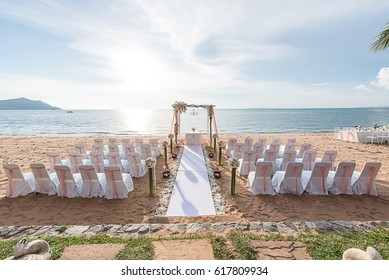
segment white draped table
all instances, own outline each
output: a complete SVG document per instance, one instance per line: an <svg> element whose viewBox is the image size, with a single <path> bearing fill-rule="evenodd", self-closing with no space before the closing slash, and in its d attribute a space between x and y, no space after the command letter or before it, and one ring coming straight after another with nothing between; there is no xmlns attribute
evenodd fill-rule
<svg viewBox="0 0 389 280"><path fill-rule="evenodd" d="M365 131L349 130L342 130L338 132L338 136L337 139L345 141L367 143L365 142L370 142L365 140L366 136L371 136L373 132L369 131ZM376 135L377 135L377 133L373 134Z"/></svg>
<svg viewBox="0 0 389 280"><path fill-rule="evenodd" d="M185 141L186 139L186 145L202 145L203 141L202 137L202 133L194 132L188 132L187 134L186 132L186 136Z"/></svg>

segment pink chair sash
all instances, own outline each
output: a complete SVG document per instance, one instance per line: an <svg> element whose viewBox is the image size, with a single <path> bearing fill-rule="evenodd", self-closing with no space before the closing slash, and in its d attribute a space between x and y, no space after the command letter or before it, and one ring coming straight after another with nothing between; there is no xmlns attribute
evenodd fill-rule
<svg viewBox="0 0 389 280"><path fill-rule="evenodd" d="M116 183L114 175L114 170L108 170L110 171L110 175L113 183L114 197L114 198L118 198L119 197L116 185Z"/></svg>
<svg viewBox="0 0 389 280"><path fill-rule="evenodd" d="M13 173L13 169L11 168L12 169L8 169L9 173L9 183L10 197L14 196L13 195L13 176L14 178Z"/></svg>
<svg viewBox="0 0 389 280"><path fill-rule="evenodd" d="M79 169L77 160L77 156L70 155L72 156L70 156L71 160L71 161L73 164L74 169L75 173L79 173Z"/></svg>
<svg viewBox="0 0 389 280"><path fill-rule="evenodd" d="M372 191L374 180L374 175L376 171L376 168L374 167L370 167L370 172L369 177L368 188L367 193L370 195Z"/></svg>
<svg viewBox="0 0 389 280"><path fill-rule="evenodd" d="M351 166L343 166L343 172L344 170L343 174L344 178L343 176L343 193L346 193L347 191L348 184L349 178L349 173L351 169Z"/></svg>
<svg viewBox="0 0 389 280"><path fill-rule="evenodd" d="M67 186L65 176L65 170L60 170L60 176L62 192L62 196L67 197Z"/></svg>
<svg viewBox="0 0 389 280"><path fill-rule="evenodd" d="M312 155L313 157L312 153L308 153L309 166L309 170L311 170L312 164Z"/></svg>
<svg viewBox="0 0 389 280"><path fill-rule="evenodd" d="M100 168L99 161L99 155L92 155L92 156L94 159L95 168L99 174L100 173L102 172Z"/></svg>
<svg viewBox="0 0 389 280"><path fill-rule="evenodd" d="M133 160L135 164L136 173L139 178L140 176L140 170L138 164L136 160L136 156L134 155L132 155Z"/></svg>
<svg viewBox="0 0 389 280"><path fill-rule="evenodd" d="M262 166L262 173L264 180L264 192L266 193L267 182L266 173L267 175L267 170L268 166Z"/></svg>
<svg viewBox="0 0 389 280"><path fill-rule="evenodd" d="M322 166L324 167L321 167L322 184L323 193L327 194L325 193L327 193L325 186L326 182L326 175L325 177L326 171L326 167Z"/></svg>

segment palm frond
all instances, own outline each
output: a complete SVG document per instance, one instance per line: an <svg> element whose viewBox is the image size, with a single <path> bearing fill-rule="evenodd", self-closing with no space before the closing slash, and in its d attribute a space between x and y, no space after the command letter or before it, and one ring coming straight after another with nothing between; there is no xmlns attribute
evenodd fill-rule
<svg viewBox="0 0 389 280"><path fill-rule="evenodd" d="M388 22L388 27L377 36L378 39L373 43L371 47L371 51L375 52L382 51L387 48L389 47L389 24Z"/></svg>

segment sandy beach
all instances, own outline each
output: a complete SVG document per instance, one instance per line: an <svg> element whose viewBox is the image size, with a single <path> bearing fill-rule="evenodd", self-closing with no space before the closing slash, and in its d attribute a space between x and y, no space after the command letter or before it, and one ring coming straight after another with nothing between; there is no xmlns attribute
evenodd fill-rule
<svg viewBox="0 0 389 280"><path fill-rule="evenodd" d="M286 139L290 137L296 138L296 147L305 142L311 143L314 150L318 151L319 158L325 150L334 150L338 152L335 165L342 161L356 161L356 171L360 171L366 161L380 161L382 165L376 180L378 193L378 197L370 196L345 195L333 196L312 196L305 193L300 196L290 195L260 196L252 197L251 193L246 186L247 177L238 176L237 183L237 193L234 197L230 195L230 173L225 157L223 158L222 177L218 181L226 202L225 214L217 216L183 217L157 217L153 216L155 205L161 200L160 193L166 183L162 176L164 157L158 157L156 170L157 178L157 190L154 197L149 197L148 176L141 178L133 178L134 186L134 191L130 192L128 198L121 200L107 200L103 198L75 198L71 199L37 194L31 194L24 197L12 198L5 197L5 192L7 181L3 168L0 169L0 226L11 225L83 225L106 224L159 223L208 222L235 221L306 221L337 220L358 221L389 220L389 145L376 145L338 141L332 133L303 133L299 134L258 134L220 135L220 140L227 142L229 137L236 137L240 142L247 136L251 136L255 141L260 137L266 138L268 143L275 137L281 137L281 143L286 143ZM23 172L30 172L30 162L42 162L49 168L48 160L46 155L48 151L58 151L63 159L67 157L67 153L73 150L75 143L84 143L89 151L96 136L69 136L65 137L47 136L1 136L0 141L0 158L2 162L16 163L20 166ZM168 138L164 136L138 136L144 139L158 138L160 143ZM108 136L104 136L104 141L108 143ZM124 136L115 137L120 141ZM203 140L207 141L208 137L204 135ZM215 167L217 161L211 160ZM128 136L133 140L136 136ZM174 159L169 159L170 165Z"/></svg>

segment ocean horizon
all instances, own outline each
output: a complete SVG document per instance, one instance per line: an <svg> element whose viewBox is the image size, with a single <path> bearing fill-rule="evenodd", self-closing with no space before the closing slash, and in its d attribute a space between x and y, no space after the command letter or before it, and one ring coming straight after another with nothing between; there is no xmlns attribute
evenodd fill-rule
<svg viewBox="0 0 389 280"><path fill-rule="evenodd" d="M169 134L172 123L173 109L141 110L72 110L71 114L64 110L0 110L0 135L7 136L22 135L26 136L43 135L155 135ZM389 125L389 107L379 108L302 108L298 109L278 108L232 109L215 109L215 117L219 134L260 133L294 133L317 132L333 132L335 127L348 127L361 126L370 127L376 125ZM189 109L181 115L181 134L190 131L194 128L199 132L207 133L207 111L203 109Z"/></svg>

